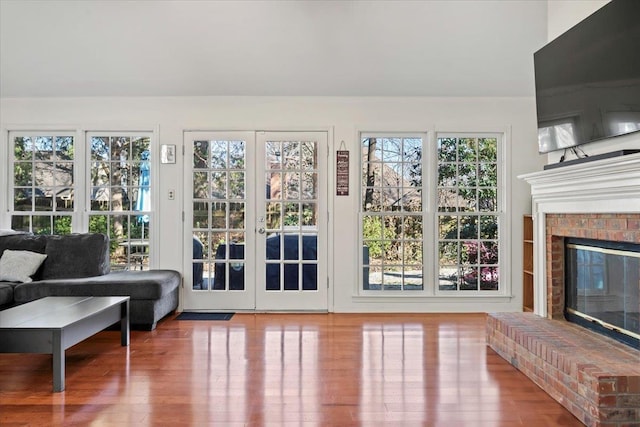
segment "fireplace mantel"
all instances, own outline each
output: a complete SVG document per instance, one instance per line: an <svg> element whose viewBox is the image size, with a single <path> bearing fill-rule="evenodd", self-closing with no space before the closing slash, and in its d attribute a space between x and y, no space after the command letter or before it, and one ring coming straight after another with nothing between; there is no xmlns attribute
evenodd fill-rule
<svg viewBox="0 0 640 427"><path fill-rule="evenodd" d="M615 213L640 213L640 153L550 169L518 176L531 185L533 226L534 230L534 313L544 317L548 316L547 307L546 264L547 256L545 215L551 213L561 214L566 213L598 213L602 214Z"/></svg>

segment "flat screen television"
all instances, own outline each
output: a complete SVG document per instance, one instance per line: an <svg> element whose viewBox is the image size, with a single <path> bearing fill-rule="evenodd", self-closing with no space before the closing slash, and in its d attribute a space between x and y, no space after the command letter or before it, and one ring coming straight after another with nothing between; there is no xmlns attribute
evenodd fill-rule
<svg viewBox="0 0 640 427"><path fill-rule="evenodd" d="M589 142L640 131L640 0L612 0L587 18L534 53L535 81L539 152L543 153L575 147Z"/></svg>

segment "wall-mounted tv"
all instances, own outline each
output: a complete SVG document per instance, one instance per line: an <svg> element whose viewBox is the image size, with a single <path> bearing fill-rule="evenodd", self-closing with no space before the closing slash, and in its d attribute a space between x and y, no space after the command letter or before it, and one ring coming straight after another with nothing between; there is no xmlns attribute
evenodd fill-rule
<svg viewBox="0 0 640 427"><path fill-rule="evenodd" d="M587 18L542 48L534 54L535 78L539 152L543 153L570 148L593 141L640 131L640 0L612 0Z"/></svg>

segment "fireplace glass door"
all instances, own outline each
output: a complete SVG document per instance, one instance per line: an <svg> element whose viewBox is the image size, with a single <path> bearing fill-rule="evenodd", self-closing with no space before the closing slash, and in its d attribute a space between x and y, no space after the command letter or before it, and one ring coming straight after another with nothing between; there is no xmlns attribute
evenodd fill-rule
<svg viewBox="0 0 640 427"><path fill-rule="evenodd" d="M594 323L604 330L606 334L625 341L629 337L632 343L640 339L639 299L640 287L640 245L636 244L583 239L566 239L566 261L565 276L566 292L566 310L570 321L575 315L590 323Z"/></svg>

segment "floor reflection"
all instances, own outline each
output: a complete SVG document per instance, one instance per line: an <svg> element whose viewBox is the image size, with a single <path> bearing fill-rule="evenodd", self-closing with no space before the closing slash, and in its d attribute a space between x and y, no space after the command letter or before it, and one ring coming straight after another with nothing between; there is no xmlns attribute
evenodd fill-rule
<svg viewBox="0 0 640 427"><path fill-rule="evenodd" d="M51 363L47 356L0 354L0 425L51 425L216 426L408 426L579 426L580 422L521 373L485 345L485 316L481 314L236 314L228 321L188 321L164 320L153 332L133 331L128 351L119 345L119 331L104 331L68 349L65 393L51 393Z"/></svg>
<svg viewBox="0 0 640 427"><path fill-rule="evenodd" d="M296 326L268 326L264 332L264 377L262 411L262 421L267 424L274 424L299 420L301 414L319 414L322 390L320 386L321 374L318 357L318 330L312 327Z"/></svg>
<svg viewBox="0 0 640 427"><path fill-rule="evenodd" d="M361 354L359 418L365 425L378 423L388 415L397 423L421 421L423 418L425 398L423 384L425 380L424 362L424 333L422 325L409 323L397 324L364 324L362 330L362 350Z"/></svg>

